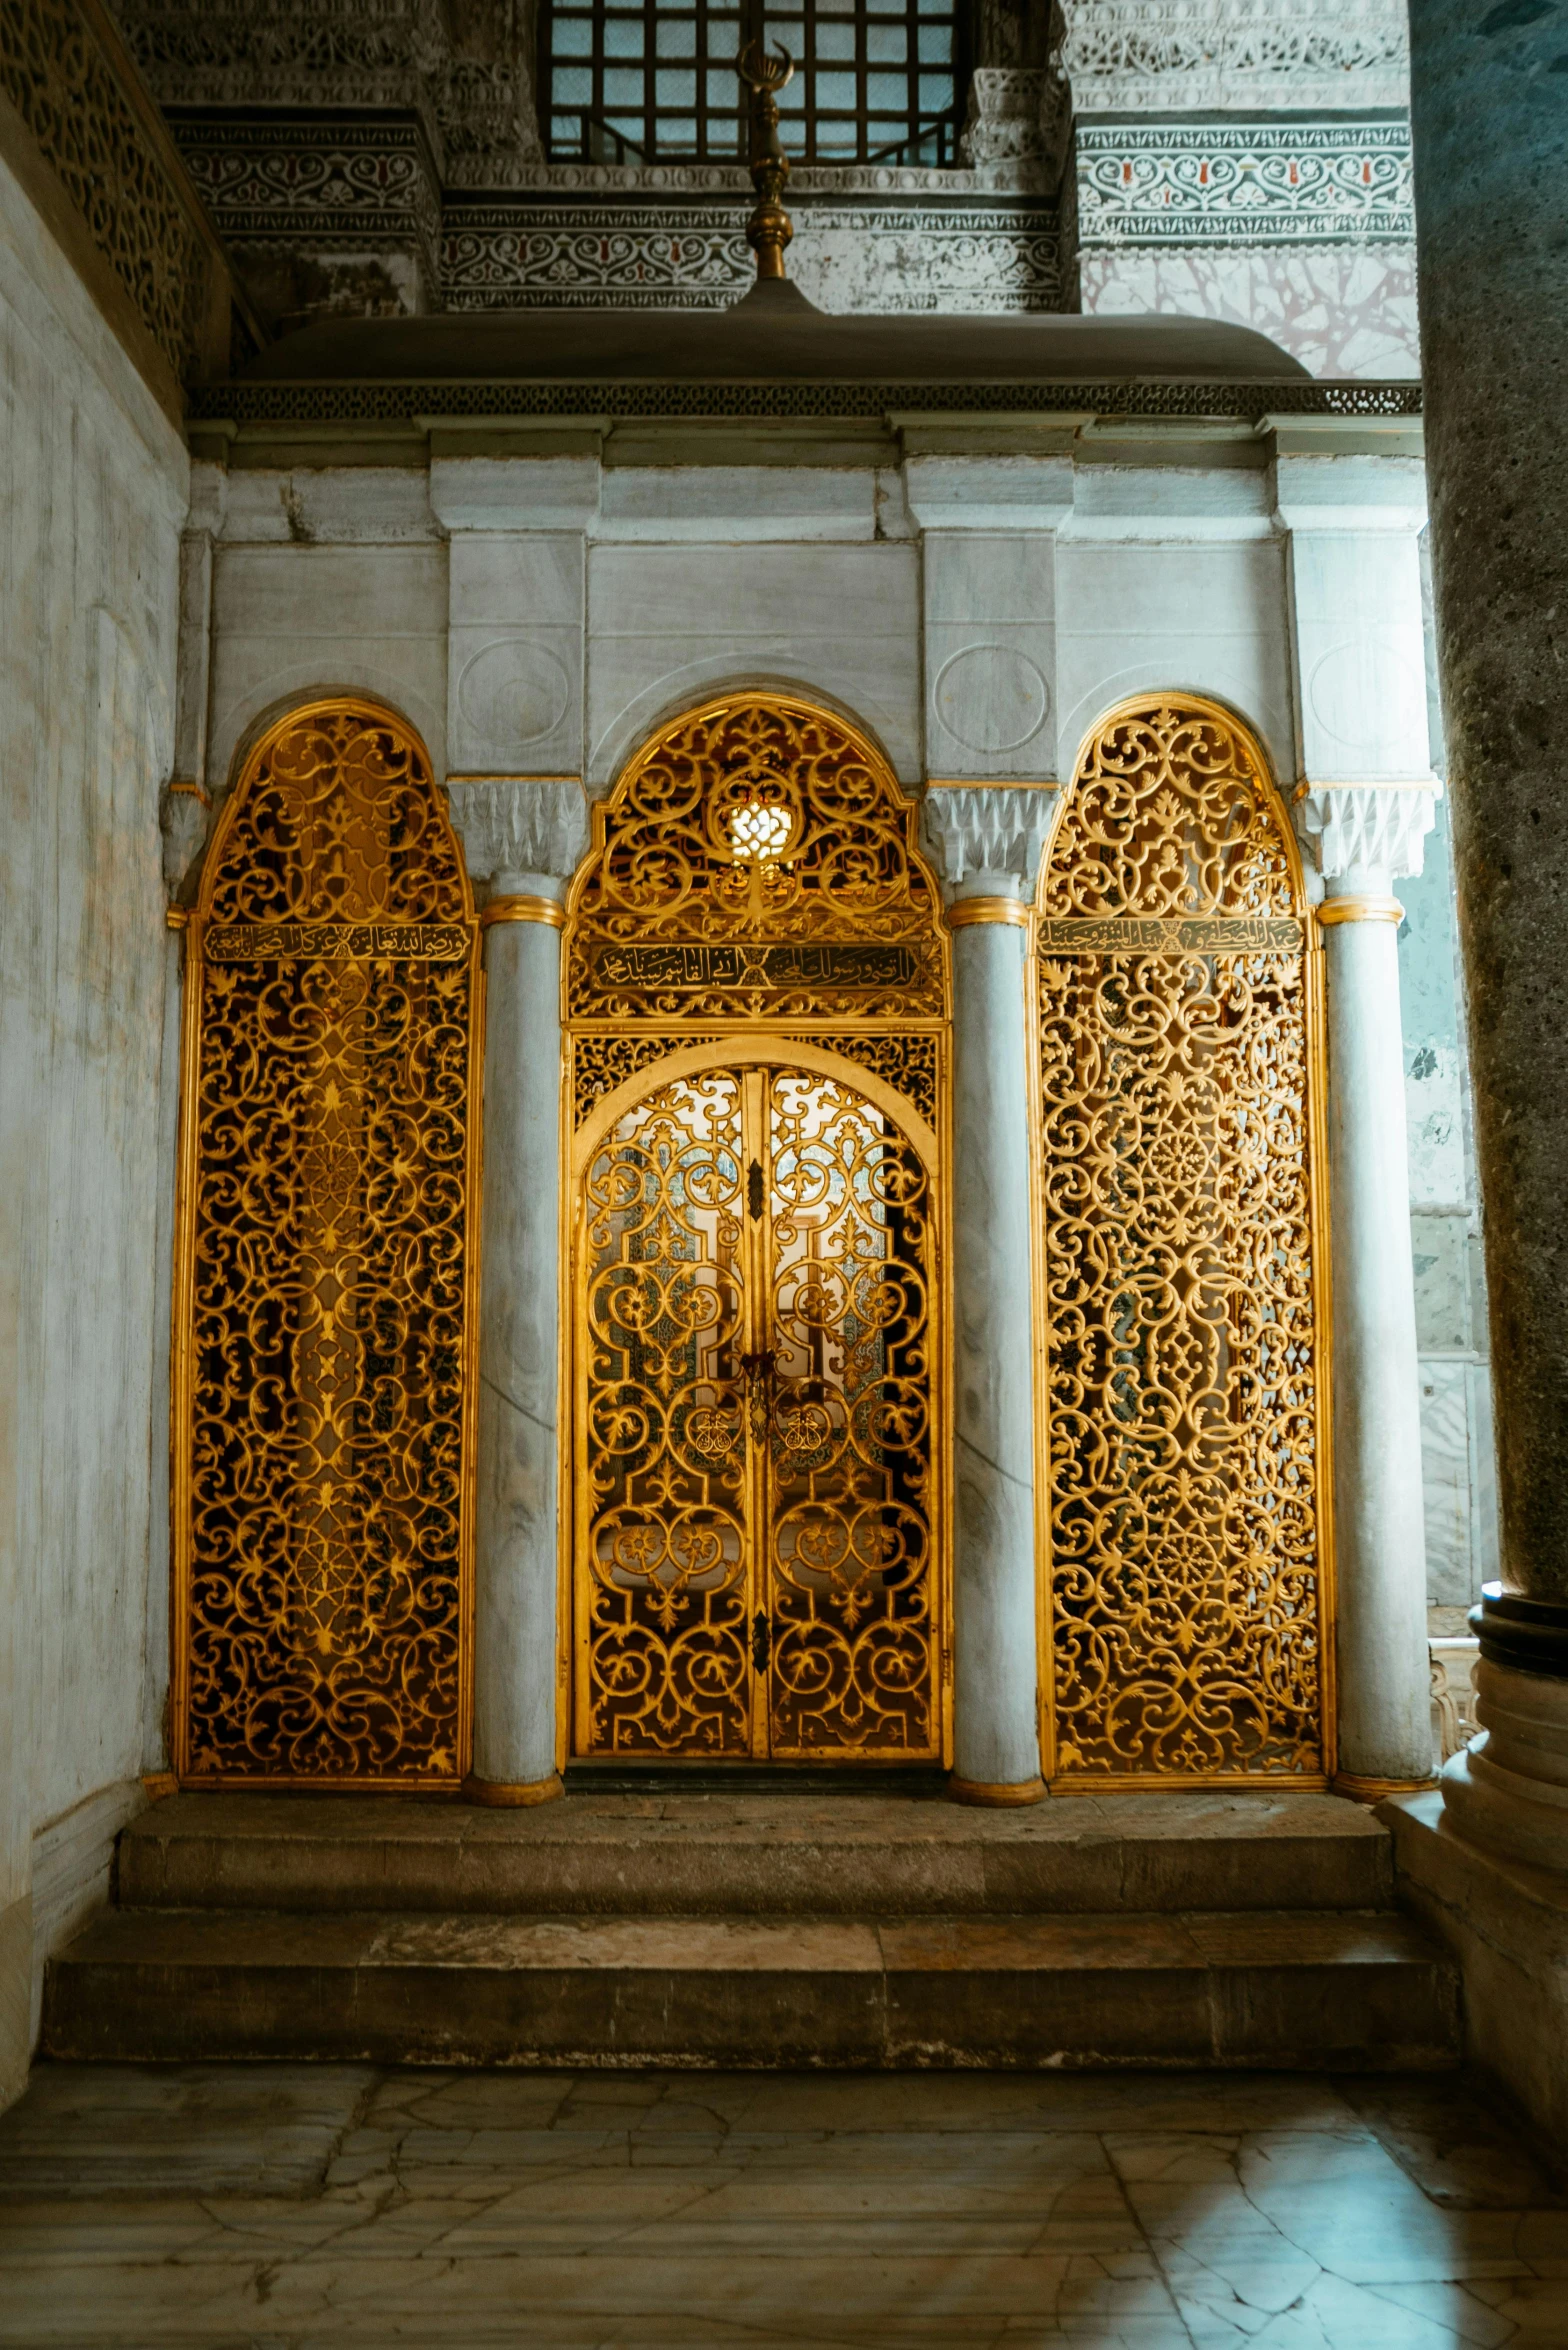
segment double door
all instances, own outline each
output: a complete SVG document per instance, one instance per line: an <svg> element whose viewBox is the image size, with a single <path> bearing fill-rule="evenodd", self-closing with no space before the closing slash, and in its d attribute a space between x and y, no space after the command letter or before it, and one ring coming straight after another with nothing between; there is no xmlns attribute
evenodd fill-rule
<svg viewBox="0 0 1568 2350"><path fill-rule="evenodd" d="M935 1246L930 1167L898 1122L844 1079L803 1068L735 1065L653 1082L590 1147L578 1179L575 1273L575 1750L581 1755L681 1759L935 1758L941 1751L940 1608L934 1489Z"/></svg>

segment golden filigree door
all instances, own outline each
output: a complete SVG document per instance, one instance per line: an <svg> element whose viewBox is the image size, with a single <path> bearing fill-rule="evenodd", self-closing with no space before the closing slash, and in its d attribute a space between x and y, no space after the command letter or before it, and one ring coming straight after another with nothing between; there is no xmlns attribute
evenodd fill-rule
<svg viewBox="0 0 1568 2350"><path fill-rule="evenodd" d="M175 1758L190 1785L331 1783L457 1789L465 1763L469 1706L469 1454L478 970L476 924L460 854L422 749L403 723L374 705L336 701L296 712L267 734L247 759L212 846L187 940L180 1230L174 1349Z"/></svg>
<svg viewBox="0 0 1568 2350"><path fill-rule="evenodd" d="M669 1076L613 1116L584 1154L578 1208L577 1752L664 1759L932 1759L941 1753L940 1600L933 1527L934 1238L928 1165L898 1121L841 1078L816 1069L740 1064Z"/></svg>
<svg viewBox="0 0 1568 2350"><path fill-rule="evenodd" d="M1320 1783L1331 1765L1329 1522L1322 1489L1326 1409L1321 1278L1318 959L1294 848L1257 744L1225 711L1187 698L1159 696L1114 711L1088 743L1051 853L1038 928L1046 1478L1054 1771L1060 1785L1287 1779Z"/></svg>

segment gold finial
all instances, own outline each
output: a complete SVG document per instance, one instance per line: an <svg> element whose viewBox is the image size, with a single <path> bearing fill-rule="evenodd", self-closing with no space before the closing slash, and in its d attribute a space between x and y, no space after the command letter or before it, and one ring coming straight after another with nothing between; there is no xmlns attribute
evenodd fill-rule
<svg viewBox="0 0 1568 2350"><path fill-rule="evenodd" d="M759 40L744 46L736 59L736 71L752 92L750 111L751 140L749 170L759 200L746 228L747 240L757 256L757 279L784 280L784 252L793 235L792 224L780 198L790 170L778 136L779 112L775 94L793 78L794 61L783 45L775 42L773 57L766 55Z"/></svg>

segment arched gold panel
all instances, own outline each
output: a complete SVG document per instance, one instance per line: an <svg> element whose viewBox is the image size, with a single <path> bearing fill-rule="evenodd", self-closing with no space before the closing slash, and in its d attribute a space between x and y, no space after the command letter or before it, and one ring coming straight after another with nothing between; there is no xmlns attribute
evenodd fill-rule
<svg viewBox="0 0 1568 2350"><path fill-rule="evenodd" d="M460 1783L469 1740L470 1485L479 985L476 923L461 856L421 745L404 722L370 703L334 699L289 714L250 752L216 833L188 936L175 1379L175 1751L183 1784L447 1788Z"/></svg>
<svg viewBox="0 0 1568 2350"><path fill-rule="evenodd" d="M947 1138L948 956L937 888L916 843L916 812L872 744L845 722L796 697L737 692L681 717L638 754L594 819L593 848L571 896L564 981L570 1057L572 1250L574 1752L645 1760L940 1761L947 1748L948 1619L945 1325L940 1291Z"/></svg>
<svg viewBox="0 0 1568 2350"><path fill-rule="evenodd" d="M1187 695L1149 696L1113 710L1086 742L1051 851L1037 924L1043 1328L1043 1434L1050 1670L1047 1753L1058 1787L1280 1779L1321 1785L1332 1768L1329 1517L1325 1471L1327 1349L1322 1210L1320 961L1287 821L1255 737L1223 708Z"/></svg>

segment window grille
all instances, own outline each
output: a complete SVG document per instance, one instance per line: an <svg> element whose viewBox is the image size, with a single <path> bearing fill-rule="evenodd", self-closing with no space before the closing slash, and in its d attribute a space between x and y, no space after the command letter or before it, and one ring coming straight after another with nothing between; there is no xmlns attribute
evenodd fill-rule
<svg viewBox="0 0 1568 2350"><path fill-rule="evenodd" d="M794 161L953 165L966 92L962 0L772 0L764 7L755 0L541 0L541 83L546 144L551 160L732 162L746 155L746 133L734 60L741 45L755 38L784 44L795 61L795 77L779 95L781 138Z"/></svg>

